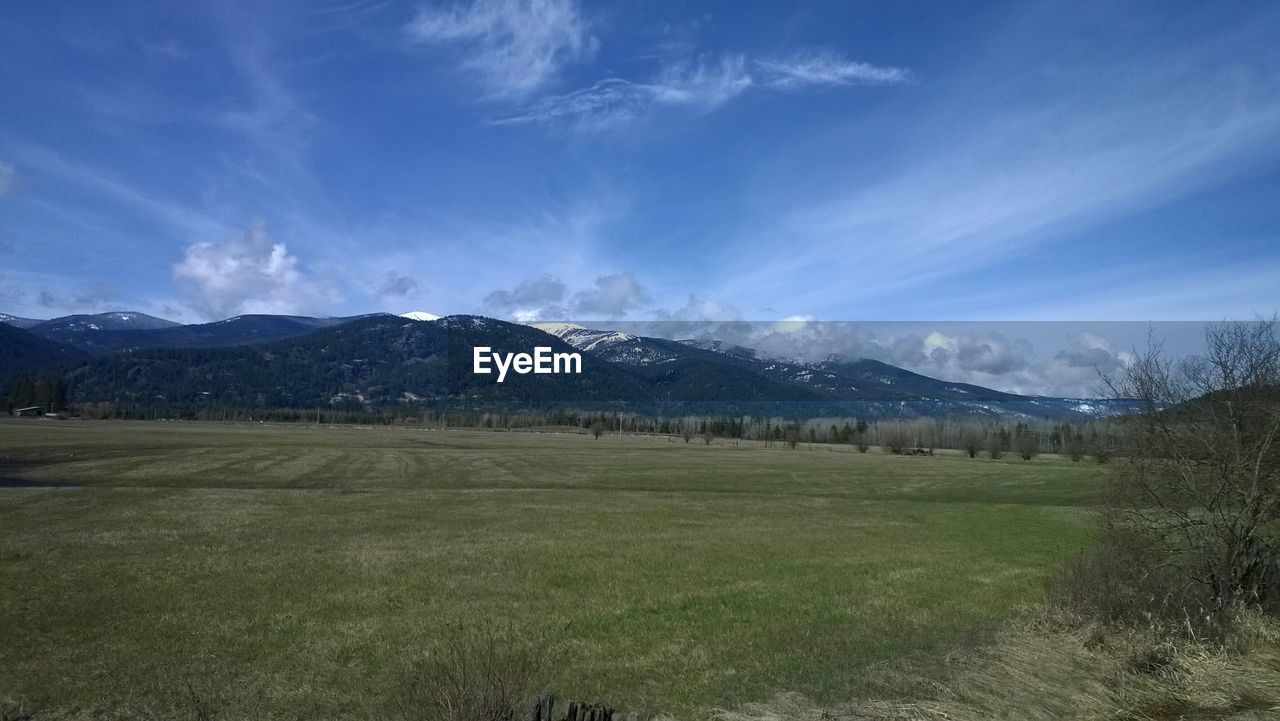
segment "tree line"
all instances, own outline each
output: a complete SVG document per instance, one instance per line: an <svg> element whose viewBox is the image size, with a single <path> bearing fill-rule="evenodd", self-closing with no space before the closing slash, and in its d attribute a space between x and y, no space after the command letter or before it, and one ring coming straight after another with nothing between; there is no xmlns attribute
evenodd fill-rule
<svg viewBox="0 0 1280 721"><path fill-rule="evenodd" d="M497 430L549 429L573 430L600 436L612 434L645 434L678 437L687 443L697 438L708 442L713 439L747 440L794 448L804 444L849 445L864 453L874 447L891 454L930 453L938 449L960 450L972 457L1000 458L1011 454L1029 461L1042 453L1063 454L1077 461L1089 456L1104 462L1109 456L1107 438L1113 434L1111 422L1023 421L961 417L879 420L854 417L817 418L798 420L778 416L694 415L665 416L622 410L560 409L507 411L449 408L427 408L412 404L376 410L351 407L287 408L216 404L149 404L136 399L68 402L66 386L59 377L17 379L8 395L8 411L27 406L44 406L47 410L86 419L153 420L164 419L233 422L271 422L332 425L344 424Z"/></svg>

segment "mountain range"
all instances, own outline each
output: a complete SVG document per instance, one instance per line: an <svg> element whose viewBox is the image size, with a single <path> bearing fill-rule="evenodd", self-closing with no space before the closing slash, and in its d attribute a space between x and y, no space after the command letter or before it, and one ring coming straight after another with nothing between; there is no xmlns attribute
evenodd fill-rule
<svg viewBox="0 0 1280 721"><path fill-rule="evenodd" d="M476 316L439 317L417 310L400 316L381 314L343 318L245 315L213 323L183 325L137 313L120 312L37 321L0 316L0 391L20 375L58 375L67 389L68 402L110 401L135 407L162 407L178 414L206 405L284 408L330 407L374 411L449 403L469 408L568 407L609 406L669 414L685 412L763 415L884 417L965 415L994 417L1084 419L1126 411L1124 402L1028 396L931 378L877 360L832 358L814 363L765 358L749 348L702 340L668 340L561 323L527 325ZM583 373L572 375L508 375L505 382L471 372L471 351L476 345L511 354L547 345L554 352L581 352Z"/></svg>

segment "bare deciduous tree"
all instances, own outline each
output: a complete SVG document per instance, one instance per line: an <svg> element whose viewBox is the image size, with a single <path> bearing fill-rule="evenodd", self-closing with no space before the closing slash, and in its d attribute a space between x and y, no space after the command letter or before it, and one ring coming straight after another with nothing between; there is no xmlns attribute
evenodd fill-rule
<svg viewBox="0 0 1280 721"><path fill-rule="evenodd" d="M1166 589L1165 604L1177 604L1177 611L1217 618L1234 603L1258 604L1276 600L1280 554L1280 351L1273 321L1212 325L1206 332L1207 348L1204 356L1173 361L1155 341L1110 388L1115 397L1137 399L1142 411L1123 420L1104 527L1113 534L1137 539L1157 568L1168 570L1175 587Z"/></svg>
<svg viewBox="0 0 1280 721"><path fill-rule="evenodd" d="M794 425L788 426L784 434L784 439L790 449L796 449L800 441L800 430L798 426L793 424Z"/></svg>

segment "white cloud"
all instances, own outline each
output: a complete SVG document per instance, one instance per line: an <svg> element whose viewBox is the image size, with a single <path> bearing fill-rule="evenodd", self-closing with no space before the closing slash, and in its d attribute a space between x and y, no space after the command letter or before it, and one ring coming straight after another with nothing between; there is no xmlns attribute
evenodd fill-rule
<svg viewBox="0 0 1280 721"><path fill-rule="evenodd" d="M219 243L203 242L187 246L182 261L173 266L173 277L191 297L191 306L206 318L219 319L245 313L273 313L296 314L322 313L338 300L336 291L325 282L310 277L299 268L298 259L289 254L285 243L271 242L262 223L253 223L242 238Z"/></svg>
<svg viewBox="0 0 1280 721"><path fill-rule="evenodd" d="M17 178L16 170L12 165L0 160L0 197L11 191L16 186Z"/></svg>
<svg viewBox="0 0 1280 721"><path fill-rule="evenodd" d="M754 62L761 72L760 77L752 76L747 58L741 54L703 55L693 59L665 62L650 81L640 82L619 78L610 78L568 93L546 97L528 105L519 112L493 121L495 125L535 124L562 125L578 130L595 131L617 127L646 117L660 109L684 108L699 112L710 112L752 88L793 89L821 85L884 85L904 82L911 76L906 69L876 66L848 60L830 51L809 51L784 58Z"/></svg>
<svg viewBox="0 0 1280 721"><path fill-rule="evenodd" d="M716 58L702 57L694 61L665 64L652 81L643 83L617 78L603 80L587 88L539 100L515 115L497 119L494 124L564 124L579 130L600 130L628 123L643 118L658 108L687 108L702 112L713 110L748 89L753 83L744 56L729 54Z"/></svg>
<svg viewBox="0 0 1280 721"><path fill-rule="evenodd" d="M556 320L560 321L581 319L618 318L652 303L653 299L649 291L631 272L597 276L592 285L569 296L566 286L558 277L546 274L524 280L510 290L502 289L491 292L483 299L483 308L488 312L525 322Z"/></svg>
<svg viewBox="0 0 1280 721"><path fill-rule="evenodd" d="M493 121L493 125L513 125L530 123L545 124L564 124L580 130L598 130L632 122L648 113L654 102L651 86L612 77L591 86L564 94L541 99L514 115L503 117Z"/></svg>
<svg viewBox="0 0 1280 721"><path fill-rule="evenodd" d="M696 323L738 320L742 316L737 308L717 297L711 295L697 294L690 294L683 306L672 311L659 310L654 313L655 318L662 323L683 322Z"/></svg>
<svg viewBox="0 0 1280 721"><path fill-rule="evenodd" d="M745 57L734 54L723 54L719 58L701 57L694 61L667 64L663 66L654 85L657 103L688 105L710 109L718 106L731 99L751 86L753 79L747 71Z"/></svg>
<svg viewBox="0 0 1280 721"><path fill-rule="evenodd" d="M1030 340L1005 333L1001 323L993 323L990 330L945 334L936 330L922 336L914 333L869 338L870 342L863 349L864 354L932 377L1026 394L1090 397L1103 393L1101 378L1119 371L1132 362L1132 354L1116 350L1115 344L1101 334L1087 331L1073 334L1068 338L1068 346L1049 356L1037 354ZM1014 327L1007 327L1008 332L1017 332Z"/></svg>
<svg viewBox="0 0 1280 721"><path fill-rule="evenodd" d="M409 38L422 43L459 45L464 51L463 67L476 74L495 97L524 97L556 77L565 64L592 56L599 44L589 32L589 25L572 0L478 0L470 5L457 4L447 9L432 7L422 9L406 27Z"/></svg>
<svg viewBox="0 0 1280 721"><path fill-rule="evenodd" d="M620 317L652 302L652 295L630 272L596 277L593 288L579 292L574 297L573 310L578 314L595 317Z"/></svg>
<svg viewBox="0 0 1280 721"><path fill-rule="evenodd" d="M384 281L377 290L377 295L384 297L406 298L419 296L421 292L420 284L414 279L410 277L393 273L387 273Z"/></svg>
<svg viewBox="0 0 1280 721"><path fill-rule="evenodd" d="M564 283L548 273L537 277L524 280L518 284L511 290L495 290L486 296L483 303L486 310L509 316L520 322L561 318L565 315L562 303L566 290Z"/></svg>
<svg viewBox="0 0 1280 721"><path fill-rule="evenodd" d="M755 64L761 70L761 84L779 88L797 88L819 85L885 85L906 82L911 76L909 71L903 68L873 65L868 63L851 60L832 50L821 49L799 51L788 56L757 60Z"/></svg>

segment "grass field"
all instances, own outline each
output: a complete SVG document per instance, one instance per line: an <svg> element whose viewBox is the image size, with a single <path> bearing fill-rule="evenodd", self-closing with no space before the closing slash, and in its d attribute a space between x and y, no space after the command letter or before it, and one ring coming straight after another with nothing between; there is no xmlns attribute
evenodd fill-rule
<svg viewBox="0 0 1280 721"><path fill-rule="evenodd" d="M991 630L1042 595L1045 576L1086 542L1085 510L1102 473L1097 465L1049 458L1001 461L955 457L900 457L821 446L795 449L673 443L664 438L288 426L4 420L0 429L0 698L26 698L50 718L183 713L188 679L234 717L371 717L390 711L404 659L457 623L489 622L547 635L562 693L646 712L667 711L686 718L791 691L834 702L858 692L870 667L892 660L925 660Z"/></svg>

